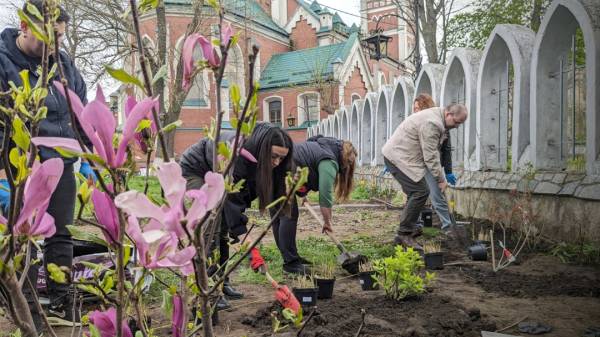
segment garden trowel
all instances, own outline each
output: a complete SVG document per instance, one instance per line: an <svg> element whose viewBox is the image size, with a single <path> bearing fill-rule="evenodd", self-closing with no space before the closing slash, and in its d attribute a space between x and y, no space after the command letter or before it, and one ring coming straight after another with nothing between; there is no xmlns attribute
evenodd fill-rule
<svg viewBox="0 0 600 337"><path fill-rule="evenodd" d="M279 285L277 281L270 275L267 269L265 262L260 253L256 247L253 247L250 253L250 260L251 268L256 272L260 272L265 275L267 279L271 284L275 290L275 297L277 300L284 308L289 309L297 315L300 313L301 308L300 304L294 295L287 286L283 285Z"/></svg>
<svg viewBox="0 0 600 337"><path fill-rule="evenodd" d="M341 253L338 257L338 261L341 265L344 270L353 275L359 273L359 265L368 261L367 257L361 254L354 252L349 252L339 240L329 231L324 231L334 243L341 252ZM309 203L305 201L304 205L315 219L323 226L323 221Z"/></svg>

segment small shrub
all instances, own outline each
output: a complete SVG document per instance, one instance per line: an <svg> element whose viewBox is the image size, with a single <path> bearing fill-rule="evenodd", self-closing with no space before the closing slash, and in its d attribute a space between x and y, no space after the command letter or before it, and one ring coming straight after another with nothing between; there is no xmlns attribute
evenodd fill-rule
<svg viewBox="0 0 600 337"><path fill-rule="evenodd" d="M435 277L434 273L425 272L425 277L420 277L419 272L424 268L424 262L419 253L410 248L405 251L401 246L396 247L395 255L375 261L373 265L374 269L377 273L377 281L384 289L387 296L395 300L401 300L407 297L416 296L425 292L426 286L432 282Z"/></svg>

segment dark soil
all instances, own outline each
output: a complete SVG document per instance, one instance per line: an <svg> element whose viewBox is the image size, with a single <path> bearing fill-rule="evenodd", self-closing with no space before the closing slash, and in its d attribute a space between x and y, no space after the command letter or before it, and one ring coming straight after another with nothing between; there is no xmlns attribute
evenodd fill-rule
<svg viewBox="0 0 600 337"><path fill-rule="evenodd" d="M600 285L597 279L592 279L575 273L569 274L561 272L553 275L530 275L513 272L509 270L503 270L500 272L494 272L488 268L484 268L476 266L466 266L461 269L470 281L487 291L509 296L513 297L532 298L542 296L559 296L582 297L600 297Z"/></svg>
<svg viewBox="0 0 600 337"><path fill-rule="evenodd" d="M479 336L482 330L494 331L497 326L492 322L476 308L465 308L453 302L450 298L431 293L425 294L419 298L397 302L389 299L380 293L366 297L356 293L348 293L336 297L335 300L319 301L317 311L302 333L302 337L335 337L354 336L358 330L361 323L361 309L366 310L365 324L360 335L364 337L370 336L427 337ZM271 336L271 311L277 310L276 306L265 306L254 315L244 317L242 323L253 327L256 332L256 336ZM314 309L307 309L307 316Z"/></svg>

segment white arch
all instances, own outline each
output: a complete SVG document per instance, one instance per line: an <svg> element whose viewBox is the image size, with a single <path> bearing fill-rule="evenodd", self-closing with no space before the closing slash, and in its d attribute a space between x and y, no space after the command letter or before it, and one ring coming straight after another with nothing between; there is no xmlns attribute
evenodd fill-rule
<svg viewBox="0 0 600 337"><path fill-rule="evenodd" d="M352 105L350 123L350 139L356 149L359 153L359 161L360 159L360 151L361 121L362 115L361 115L365 100L361 99L356 99Z"/></svg>
<svg viewBox="0 0 600 337"><path fill-rule="evenodd" d="M477 79L482 51L462 48L455 48L449 57L442 81L440 106L446 106L451 103L461 103L465 105L469 113L467 121L457 129L451 130L451 142L453 150L452 155L453 166L463 166L469 168L469 159L473 154L473 161L475 160L474 156L476 145L476 124L477 112L476 108L477 86Z"/></svg>
<svg viewBox="0 0 600 337"><path fill-rule="evenodd" d="M338 109L333 116L333 137L337 139L341 139L341 129L340 124L341 126L339 111Z"/></svg>
<svg viewBox="0 0 600 337"><path fill-rule="evenodd" d="M340 139L344 140L348 140L350 139L349 134L349 113L347 108L345 107L341 107L340 110L340 130L341 134Z"/></svg>
<svg viewBox="0 0 600 337"><path fill-rule="evenodd" d="M414 96L414 86L411 78L403 76L397 79L392 95L388 120L389 122L388 139L392 135L395 130L408 115L412 108L412 100Z"/></svg>
<svg viewBox="0 0 600 337"><path fill-rule="evenodd" d="M439 105L439 101L440 95L442 78L444 73L444 65L438 64L433 64L430 63L423 65L416 82L416 86L414 94L413 101L419 94L424 93L431 95L436 105Z"/></svg>
<svg viewBox="0 0 600 337"><path fill-rule="evenodd" d="M373 125L376 109L377 94L371 92L367 94L361 115L361 121L360 125L361 138L360 149L361 153L360 160L360 165L367 165L373 163Z"/></svg>
<svg viewBox="0 0 600 337"><path fill-rule="evenodd" d="M390 85L383 85L379 91L377 101L377 105L375 117L374 139L373 146L374 160L373 165L383 165L383 155L381 150L388 138L389 110L391 103L391 99L393 87Z"/></svg>
<svg viewBox="0 0 600 337"><path fill-rule="evenodd" d="M586 170L588 174L600 175L600 95L598 91L600 87L600 18L597 0L555 0L548 8L541 23L533 48L531 76L532 89L531 93L532 157L535 167L543 169L555 169L564 167L564 160L560 155L560 119L558 99L559 93L559 85L557 77L552 78L549 74L556 73L559 68L559 61L561 53L570 48L570 38L574 33L577 27L581 28L585 45L586 85Z"/></svg>
<svg viewBox="0 0 600 337"><path fill-rule="evenodd" d="M529 144L529 89L531 50L535 34L528 28L516 25L506 25L502 24L495 27L487 41L480 64L477 86L478 90L476 124L479 137L476 148L476 165L483 165L487 168L506 170L508 159L507 149L508 139L508 107L502 107L502 97L506 97L508 88L509 72L509 64L512 64L514 73L514 83L512 109L512 145L510 150L512 159L512 170L517 171L527 160L526 149Z"/></svg>

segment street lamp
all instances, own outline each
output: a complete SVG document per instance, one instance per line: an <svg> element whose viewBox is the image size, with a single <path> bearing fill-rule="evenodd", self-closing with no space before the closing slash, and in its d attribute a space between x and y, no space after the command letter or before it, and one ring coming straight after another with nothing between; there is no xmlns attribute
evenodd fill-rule
<svg viewBox="0 0 600 337"><path fill-rule="evenodd" d="M288 129L289 128L294 127L295 125L296 118L292 115L291 110L286 120L287 120Z"/></svg>
<svg viewBox="0 0 600 337"><path fill-rule="evenodd" d="M375 34L363 40L367 43L367 48L371 59L374 59L378 61L382 59L387 57L387 52L388 48L387 47L388 43L392 38L388 36L383 35L381 31L377 31Z"/></svg>

